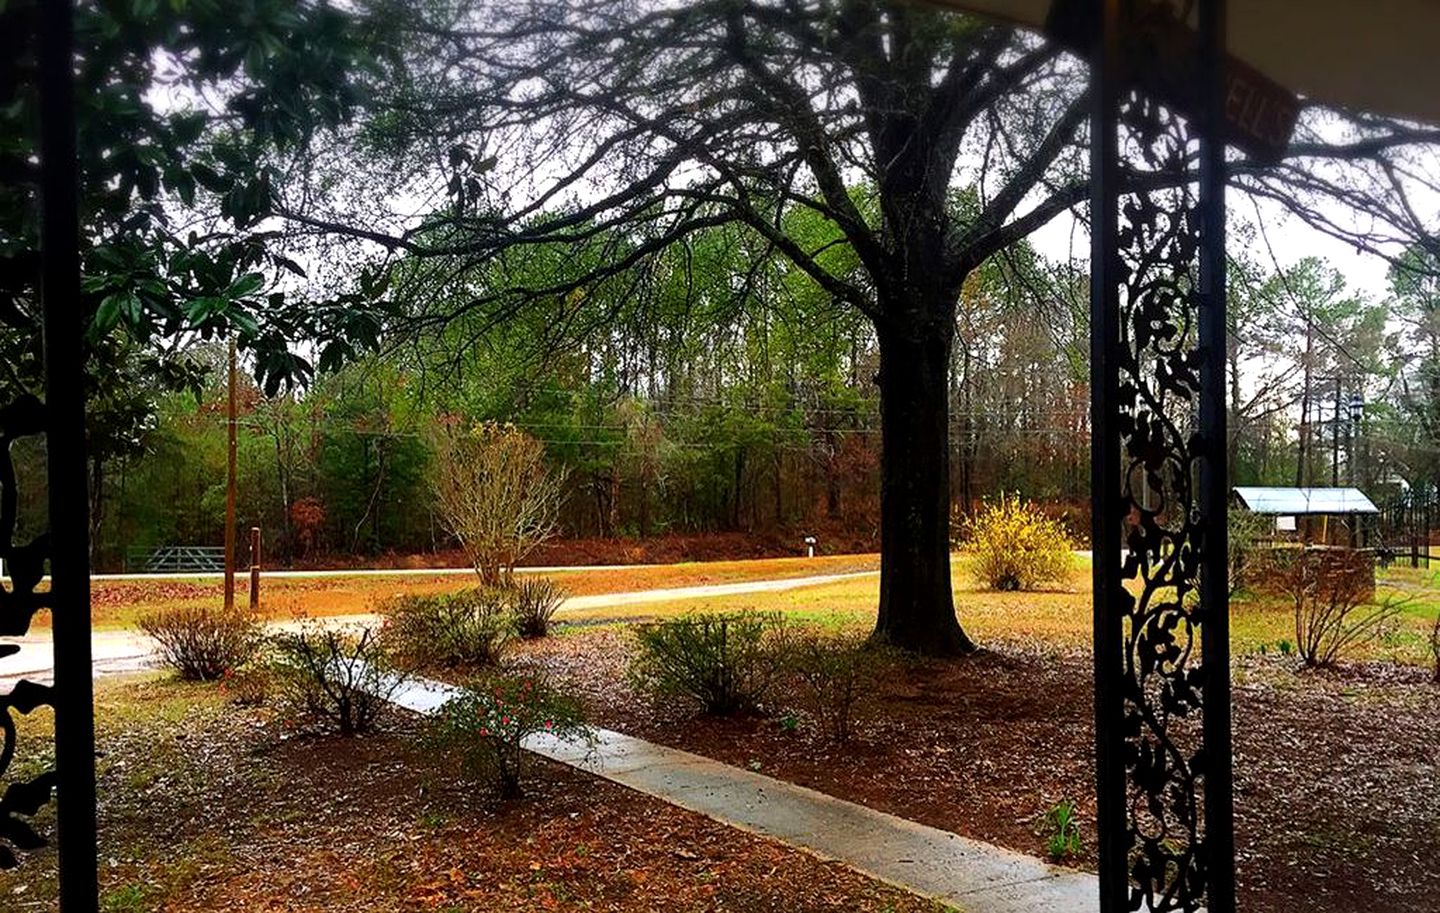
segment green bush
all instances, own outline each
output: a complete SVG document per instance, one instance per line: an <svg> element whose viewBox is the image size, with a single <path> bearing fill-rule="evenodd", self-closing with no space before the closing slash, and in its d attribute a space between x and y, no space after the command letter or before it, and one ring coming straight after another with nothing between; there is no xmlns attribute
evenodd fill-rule
<svg viewBox="0 0 1440 913"><path fill-rule="evenodd" d="M378 609L385 617L385 636L393 652L406 662L415 666L448 668L488 666L497 664L510 638L513 622L506 592L500 588L474 587L451 593L395 596L382 602Z"/></svg>
<svg viewBox="0 0 1440 913"><path fill-rule="evenodd" d="M295 721L348 736L370 731L387 709L390 698L406 680L389 661L374 631L368 628L353 634L333 628L310 626L298 632L281 634L272 638L270 665L273 683L289 713Z"/></svg>
<svg viewBox="0 0 1440 913"><path fill-rule="evenodd" d="M966 535L961 551L970 560L972 569L978 580L991 589L1006 591L1033 589L1043 584L1064 579L1073 565L1072 544L1062 524L1048 517L1035 506L1016 497L1002 496L999 501L986 503L963 527Z"/></svg>
<svg viewBox="0 0 1440 913"><path fill-rule="evenodd" d="M256 653L262 640L260 625L250 614L239 611L210 610L205 608L179 607L162 610L144 617L138 622L141 630L156 641L161 663L177 672L182 679L194 681L213 681L248 662Z"/></svg>
<svg viewBox="0 0 1440 913"><path fill-rule="evenodd" d="M867 635L857 632L828 634L815 629L789 629L784 634L780 651L784 670L792 676L797 686L795 693L803 709L813 717L827 736L839 743L847 742L853 734L856 709L861 700L898 661L895 652L879 645L869 644Z"/></svg>
<svg viewBox="0 0 1440 913"><path fill-rule="evenodd" d="M774 613L736 613L728 614L700 614L636 627L638 650L628 669L633 685L656 698L674 698L689 702L705 713L723 716L754 709L764 696L776 673L778 657L770 633L780 628L781 618Z"/></svg>
<svg viewBox="0 0 1440 913"><path fill-rule="evenodd" d="M518 636L528 639L542 638L548 634L554 617L567 596L566 590L552 579L545 577L528 577L520 579L507 594L511 607L511 615L514 631Z"/></svg>
<svg viewBox="0 0 1440 913"><path fill-rule="evenodd" d="M1083 848L1077 816L1077 805L1069 800L1055 804L1045 816L1045 825L1048 835L1046 843L1047 853L1052 861L1057 862L1078 855Z"/></svg>
<svg viewBox="0 0 1440 913"><path fill-rule="evenodd" d="M461 695L447 702L429 721L425 739L429 747L442 753L458 755L467 774L490 782L504 799L521 796L525 740L542 734L566 741L593 740L592 731L586 726L579 702L543 680L532 676L495 674L466 688Z"/></svg>

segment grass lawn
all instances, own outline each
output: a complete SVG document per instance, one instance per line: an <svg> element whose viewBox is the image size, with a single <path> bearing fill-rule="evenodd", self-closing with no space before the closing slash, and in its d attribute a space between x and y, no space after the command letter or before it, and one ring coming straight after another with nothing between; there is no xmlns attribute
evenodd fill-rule
<svg viewBox="0 0 1440 913"><path fill-rule="evenodd" d="M357 738L289 735L270 710L231 706L214 685L185 685L150 677L97 682L102 910L106 913L319 913L475 913L571 910L647 911L785 911L789 913L923 913L936 905L770 840L746 834L571 769L545 764L523 800L503 805L418 746L414 720L397 712L384 732ZM20 869L0 873L0 909L21 913L53 909L56 886L53 848L29 855ZM42 716L22 722L21 757L43 755L51 724ZM53 833L53 807L42 813L41 829Z"/></svg>
<svg viewBox="0 0 1440 913"><path fill-rule="evenodd" d="M631 568L556 571L551 575L573 595L586 595L877 570L878 555L849 555L671 564ZM372 612L379 600L401 593L433 593L473 586L477 582L469 575L423 573L262 578L261 612L269 619L290 619L301 615L316 617ZM219 606L223 600L223 584L220 580L157 578L94 581L92 619L97 630L133 627L139 618L153 610L175 606ZM237 576L237 602L246 606L248 598L248 575ZM42 613L35 618L37 628L48 624L48 614Z"/></svg>
<svg viewBox="0 0 1440 913"><path fill-rule="evenodd" d="M1079 557L1067 580L1039 592L991 592L978 585L961 558L955 558L953 573L956 610L968 633L980 643L1088 648L1092 638L1091 566L1087 558ZM625 621L667 617L702 611L778 611L797 620L828 625L872 623L878 594L878 578L861 578L778 592L702 598L565 612L564 619L572 621ZM1428 637L1440 607L1440 573L1393 568L1381 572L1375 598L1395 600L1401 611L1381 638L1353 650L1349 658L1416 664L1430 663ZM1295 640L1293 610L1282 598L1240 595L1231 602L1231 640L1233 654L1283 653Z"/></svg>
<svg viewBox="0 0 1440 913"><path fill-rule="evenodd" d="M1091 642L1091 587L1089 559L1080 556L1067 579L1042 592L992 593L977 584L960 557L954 562L955 606L968 632L981 643L1046 644L1083 648ZM779 611L797 619L824 624L859 624L873 619L879 578L868 577L771 593L696 598L566 611L563 617L570 622L630 621L704 611ZM552 575L576 596L877 570L878 555L855 555L671 564L636 568L560 571ZM416 574L273 578L262 582L262 613L270 619L369 613L381 599L400 593L439 592L474 585L469 575ZM1395 566L1380 572L1377 600L1395 600L1401 612L1380 639L1355 650L1352 657L1416 664L1429 661L1428 635L1440 608L1440 571ZM133 627L139 617L158 608L182 605L219 605L223 593L221 582L158 578L139 580L99 580L94 587L94 622L98 629ZM1240 595L1231 603L1232 650L1237 654L1283 652L1295 639L1292 610L1281 598ZM242 578L238 599L244 604L249 580ZM43 612L35 620L42 627L49 618Z"/></svg>

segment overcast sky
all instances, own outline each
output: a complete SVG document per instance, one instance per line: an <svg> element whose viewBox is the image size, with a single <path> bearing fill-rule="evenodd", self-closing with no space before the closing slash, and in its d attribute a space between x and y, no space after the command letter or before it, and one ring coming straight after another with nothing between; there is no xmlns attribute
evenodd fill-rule
<svg viewBox="0 0 1440 913"><path fill-rule="evenodd" d="M1389 292L1388 272L1390 263L1381 257L1363 252L1307 225L1273 202L1261 201L1259 209L1265 221L1265 236L1281 266L1289 266L1307 256L1319 256L1345 276L1351 288L1375 299L1383 299ZM1036 248L1049 258L1060 260L1089 260L1089 237L1087 228L1068 213L1056 219L1031 237ZM1227 197L1232 220L1253 224L1255 207L1247 196L1232 190ZM1251 254L1263 269L1271 269L1270 251L1261 240Z"/></svg>

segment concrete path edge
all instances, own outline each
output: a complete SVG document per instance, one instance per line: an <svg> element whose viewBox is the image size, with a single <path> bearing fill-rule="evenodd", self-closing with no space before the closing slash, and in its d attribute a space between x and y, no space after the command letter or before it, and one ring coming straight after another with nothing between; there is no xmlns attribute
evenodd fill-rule
<svg viewBox="0 0 1440 913"><path fill-rule="evenodd" d="M936 900L968 913L1089 913L1098 909L1098 883L1094 875L1052 865L1019 853L911 821L768 776L605 729L597 729L592 743L568 742L543 734L527 740L525 747L535 753L751 833L774 839L827 860L842 863L878 880ZM412 679L393 692L391 702L419 714L432 714L460 691L453 686L425 679Z"/></svg>

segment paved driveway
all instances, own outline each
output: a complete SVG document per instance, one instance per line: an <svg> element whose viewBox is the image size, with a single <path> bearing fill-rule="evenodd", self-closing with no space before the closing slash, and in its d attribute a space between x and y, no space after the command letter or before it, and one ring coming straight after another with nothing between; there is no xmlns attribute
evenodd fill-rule
<svg viewBox="0 0 1440 913"><path fill-rule="evenodd" d="M658 589L574 597L567 599L560 609L561 617L566 612L608 607L630 606L648 603L794 589L877 575L878 571L851 573ZM131 629L98 631L91 634L95 676L131 672L152 666L154 659L154 642L142 633ZM0 659L0 684L9 684L21 678L49 682L53 672L52 641L49 629L21 638L4 639L4 642L21 644L20 653ZM360 626L379 624L378 616L370 614L325 617L315 622L333 626ZM304 622L296 621L269 622L266 627L273 632L298 629Z"/></svg>

